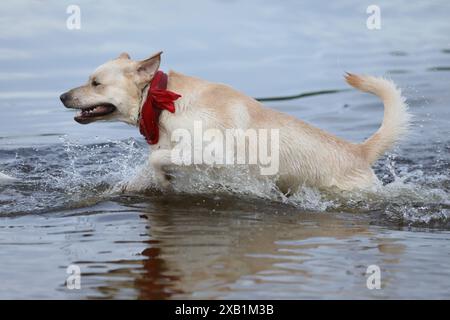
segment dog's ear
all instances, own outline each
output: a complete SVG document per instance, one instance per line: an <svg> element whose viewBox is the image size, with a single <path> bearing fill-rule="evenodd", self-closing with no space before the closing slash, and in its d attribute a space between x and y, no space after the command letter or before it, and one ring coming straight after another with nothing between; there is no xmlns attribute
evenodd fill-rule
<svg viewBox="0 0 450 320"><path fill-rule="evenodd" d="M128 53L124 52L120 54L117 59L130 59L130 57Z"/></svg>
<svg viewBox="0 0 450 320"><path fill-rule="evenodd" d="M160 57L162 53L162 51L161 51L154 54L150 57L144 60L138 62L137 67L137 72L141 81L147 82L151 80L155 74L157 72L160 65Z"/></svg>

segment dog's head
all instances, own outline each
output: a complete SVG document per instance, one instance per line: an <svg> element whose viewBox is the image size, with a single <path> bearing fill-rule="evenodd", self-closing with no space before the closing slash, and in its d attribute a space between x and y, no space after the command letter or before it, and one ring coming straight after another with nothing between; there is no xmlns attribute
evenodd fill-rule
<svg viewBox="0 0 450 320"><path fill-rule="evenodd" d="M86 124L100 120L112 121L117 120L132 124L137 124L139 110L142 100L143 90L147 84L151 81L158 69L160 64L160 56L162 52L158 52L149 58L142 61L132 61L127 53L123 53L117 58L107 62L96 69L94 73L90 76L88 82L81 86L70 90L59 97L66 108L80 109L74 119L77 123Z"/></svg>

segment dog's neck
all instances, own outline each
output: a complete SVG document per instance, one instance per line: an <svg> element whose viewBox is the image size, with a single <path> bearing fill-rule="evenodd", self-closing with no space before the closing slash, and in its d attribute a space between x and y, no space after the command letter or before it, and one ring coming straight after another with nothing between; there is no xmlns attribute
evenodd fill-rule
<svg viewBox="0 0 450 320"><path fill-rule="evenodd" d="M145 138L148 144L152 145L158 143L159 137L159 118L162 111L166 110L172 113L176 112L174 102L182 96L172 91L167 90L168 80L168 75L161 71L157 71L150 82L144 89L141 100L141 105L139 110L138 125L141 133Z"/></svg>

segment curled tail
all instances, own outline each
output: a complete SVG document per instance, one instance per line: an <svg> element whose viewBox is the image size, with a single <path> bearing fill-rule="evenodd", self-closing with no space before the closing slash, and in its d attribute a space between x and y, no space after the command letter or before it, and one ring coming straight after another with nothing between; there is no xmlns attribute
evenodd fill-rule
<svg viewBox="0 0 450 320"><path fill-rule="evenodd" d="M379 97L384 102L384 116L382 124L378 131L361 144L366 158L370 163L374 162L386 151L390 148L407 132L410 122L411 116L408 112L408 107L402 94L400 89L391 81L383 78L378 78L370 76L364 76L347 73L345 77L347 83L359 90L372 93Z"/></svg>

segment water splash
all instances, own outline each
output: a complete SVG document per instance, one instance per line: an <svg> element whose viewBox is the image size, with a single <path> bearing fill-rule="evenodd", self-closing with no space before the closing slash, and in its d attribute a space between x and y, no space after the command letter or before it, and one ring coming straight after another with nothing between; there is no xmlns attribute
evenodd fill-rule
<svg viewBox="0 0 450 320"><path fill-rule="evenodd" d="M322 190L304 186L292 195L288 197L279 191L274 182L268 179L254 178L245 167L235 167L218 170L205 169L198 167L177 172L173 184L173 191L178 193L212 195L220 193L230 194L239 197L251 197L260 198L291 205L300 209L317 212L332 212L339 211L360 213L361 212L380 212L385 220L399 224L416 225L423 224L443 226L449 222L450 218L449 204L450 205L448 188L444 187L449 183L448 175L439 173L439 164L416 168L408 161L392 154L380 161L375 169L383 182L369 191L360 191ZM147 188L156 188L150 169L146 174L140 173L150 185L142 184L142 180L138 183L133 185L133 191L141 191ZM444 167L448 164L443 162ZM425 169L430 172L424 173Z"/></svg>
<svg viewBox="0 0 450 320"><path fill-rule="evenodd" d="M13 151L0 151L0 166L20 180L13 185L0 185L0 206L2 215L38 213L77 207L86 207L126 192L130 194L158 191L153 174L148 165L148 149L144 144L131 139L86 145L61 137L61 144L49 147L20 149ZM204 169L200 167L174 172L173 187L172 192L176 193L204 195L213 197L218 194L227 194L238 198L247 197L259 198L290 205L302 210L318 212L380 212L386 220L400 224L421 224L446 226L450 218L449 177L442 169L448 169L448 161L442 160L420 165L415 165L406 159L391 155L379 162L375 169L384 184L371 191L347 192L336 190L322 190L306 187L301 188L290 197L283 195L271 180L252 177L245 167L230 167L219 170Z"/></svg>
<svg viewBox="0 0 450 320"><path fill-rule="evenodd" d="M0 172L0 184L8 183L12 183L16 181L17 181L17 179Z"/></svg>
<svg viewBox="0 0 450 320"><path fill-rule="evenodd" d="M0 185L0 214L5 215L39 213L54 210L88 206L106 199L111 196L110 187L130 176L139 163L143 161L144 155L144 148L136 143L133 139L89 145L83 145L76 141L70 141L63 137L62 144L36 148L22 148L10 151L6 150L0 151L0 159L2 167L17 178L18 182L13 185Z"/></svg>

